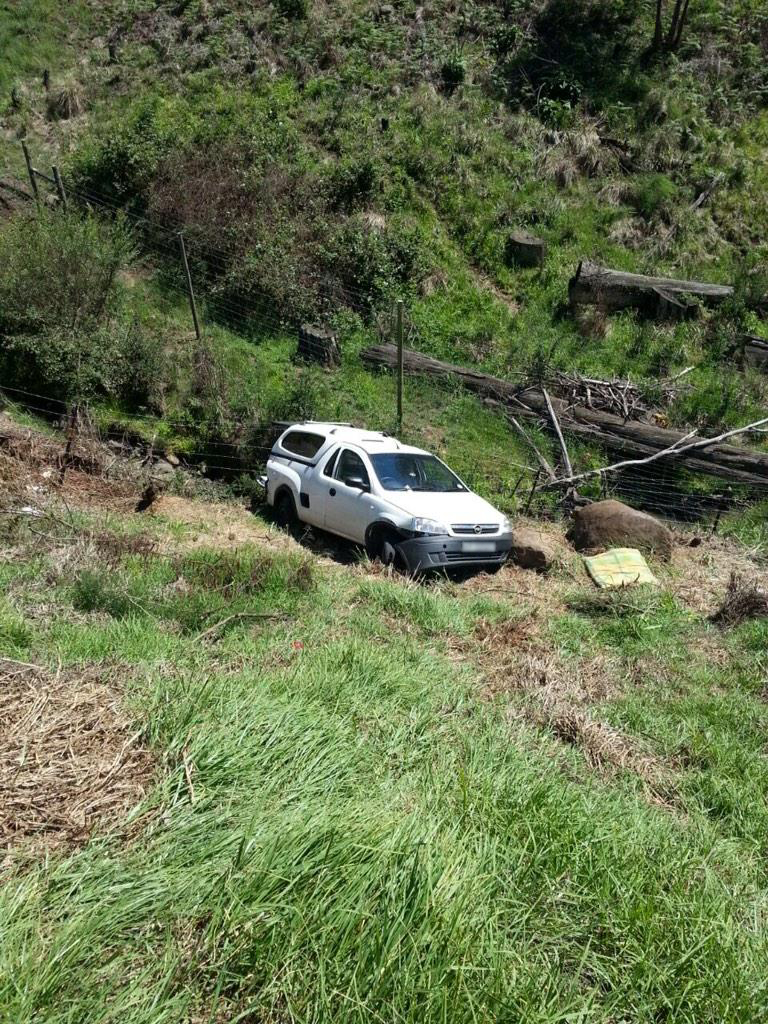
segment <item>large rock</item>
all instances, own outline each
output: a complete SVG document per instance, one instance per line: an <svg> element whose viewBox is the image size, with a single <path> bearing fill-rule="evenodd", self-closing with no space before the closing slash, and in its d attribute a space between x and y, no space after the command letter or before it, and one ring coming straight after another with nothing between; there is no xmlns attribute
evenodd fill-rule
<svg viewBox="0 0 768 1024"><path fill-rule="evenodd" d="M509 561L524 568L537 570L543 572L549 570L555 559L555 551L540 531L526 527L520 527L513 530L512 535L512 545L509 555Z"/></svg>
<svg viewBox="0 0 768 1024"><path fill-rule="evenodd" d="M578 551L590 553L598 553L616 546L634 547L667 560L672 556L673 536L670 530L651 515L638 511L616 500L606 500L589 505L576 511L567 538Z"/></svg>

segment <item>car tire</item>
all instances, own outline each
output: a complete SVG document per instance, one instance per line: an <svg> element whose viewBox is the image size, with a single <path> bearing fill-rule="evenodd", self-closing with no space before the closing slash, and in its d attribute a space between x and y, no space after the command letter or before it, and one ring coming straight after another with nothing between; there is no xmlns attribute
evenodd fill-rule
<svg viewBox="0 0 768 1024"><path fill-rule="evenodd" d="M398 556L396 548L390 539L385 538L381 544L379 550L379 559L384 566L395 566Z"/></svg>
<svg viewBox="0 0 768 1024"><path fill-rule="evenodd" d="M406 566L403 558L397 549L400 538L394 530L378 528L373 531L372 535L366 545L368 556L373 560L378 560L383 566L391 566L399 570L405 570Z"/></svg>
<svg viewBox="0 0 768 1024"><path fill-rule="evenodd" d="M289 530L297 524L297 515L295 503L292 496L289 491L283 490L278 495L276 499L274 509L275 519L277 523L282 529Z"/></svg>

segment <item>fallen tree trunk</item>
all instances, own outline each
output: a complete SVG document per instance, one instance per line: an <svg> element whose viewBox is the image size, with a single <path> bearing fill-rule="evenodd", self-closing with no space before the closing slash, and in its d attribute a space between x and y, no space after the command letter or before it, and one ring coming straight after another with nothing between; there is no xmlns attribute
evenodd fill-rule
<svg viewBox="0 0 768 1024"><path fill-rule="evenodd" d="M627 457L642 457L657 454L682 442L685 432L662 428L644 421L626 420L612 413L579 405L573 405L553 397L552 404L564 430L582 439L600 444ZM550 420L545 394L539 387L524 388L510 381L467 368L443 362L413 351L404 350L404 367L406 371L459 382L508 415L534 417L549 426ZM739 483L758 485L768 484L768 453L719 442L678 455L674 460L691 470L704 472ZM367 365L397 368L397 348L392 345L378 345L365 350L360 356Z"/></svg>
<svg viewBox="0 0 768 1024"><path fill-rule="evenodd" d="M699 303L692 301L691 296L707 305L717 304L732 296L734 290L731 286L629 273L603 267L585 260L580 263L574 276L569 283L569 299L572 305L585 304L596 305L608 310L619 310L627 308L636 308L646 315L663 319L684 319L696 315Z"/></svg>

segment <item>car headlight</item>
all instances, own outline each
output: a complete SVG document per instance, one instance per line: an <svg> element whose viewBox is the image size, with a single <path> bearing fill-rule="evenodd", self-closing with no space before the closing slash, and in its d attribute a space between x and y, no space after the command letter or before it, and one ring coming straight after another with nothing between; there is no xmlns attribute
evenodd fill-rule
<svg viewBox="0 0 768 1024"><path fill-rule="evenodd" d="M444 524L438 521L420 517L413 517L410 529L416 534L429 535L445 535L449 533L448 527Z"/></svg>
<svg viewBox="0 0 768 1024"><path fill-rule="evenodd" d="M512 525L510 520L505 517L502 522L501 527L501 533L508 533L512 531Z"/></svg>

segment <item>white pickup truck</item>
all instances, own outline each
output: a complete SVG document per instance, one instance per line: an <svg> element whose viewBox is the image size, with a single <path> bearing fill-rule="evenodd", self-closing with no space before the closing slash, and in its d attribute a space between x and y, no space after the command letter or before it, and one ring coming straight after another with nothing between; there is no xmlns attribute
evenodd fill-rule
<svg viewBox="0 0 768 1024"><path fill-rule="evenodd" d="M505 561L511 546L511 527L507 518L469 488L435 455L404 444L383 433L354 428L347 424L305 422L292 425L281 434L269 454L265 484L268 505L273 506L278 523L286 527L300 520L364 546L370 557L401 566L411 573L455 567L499 565Z"/></svg>

